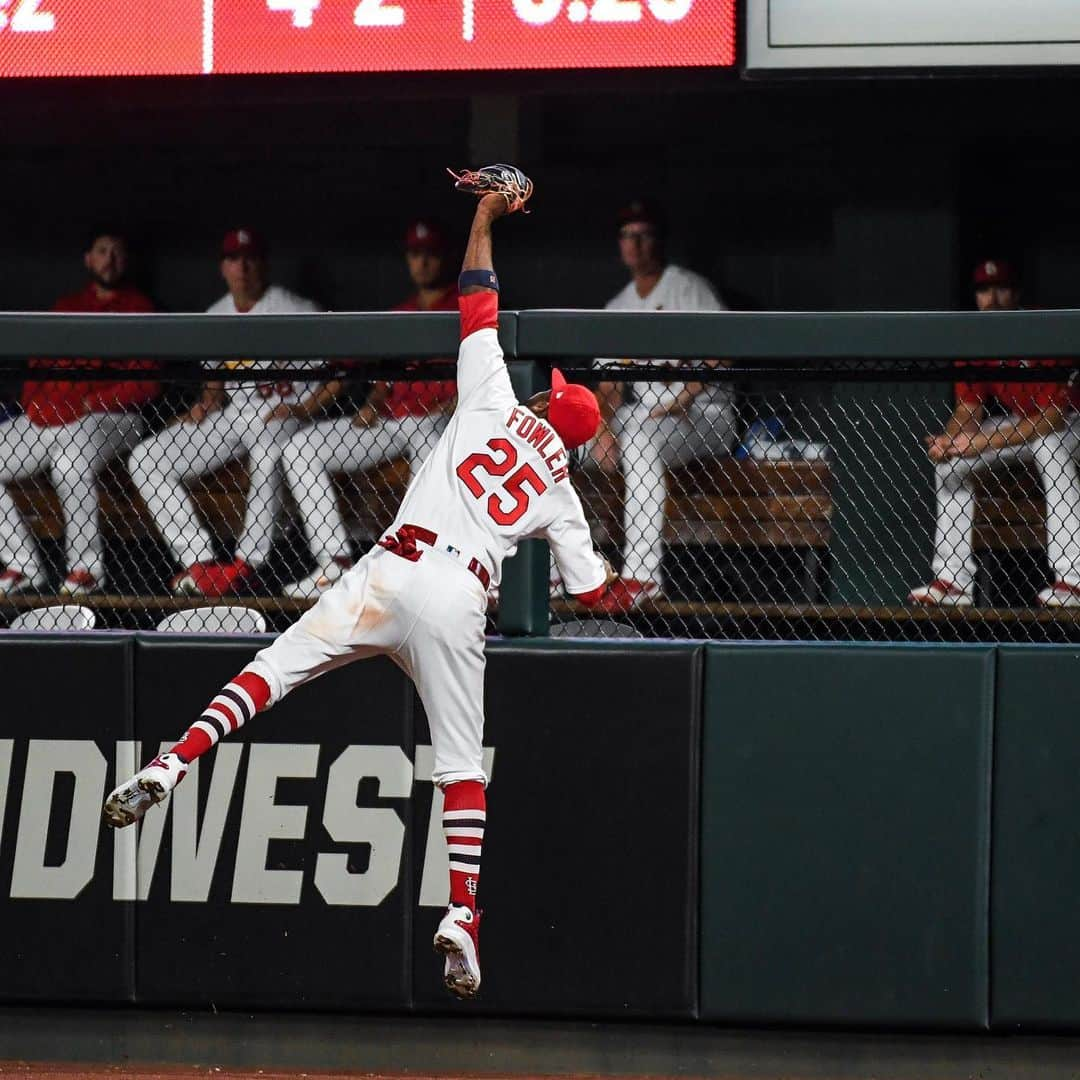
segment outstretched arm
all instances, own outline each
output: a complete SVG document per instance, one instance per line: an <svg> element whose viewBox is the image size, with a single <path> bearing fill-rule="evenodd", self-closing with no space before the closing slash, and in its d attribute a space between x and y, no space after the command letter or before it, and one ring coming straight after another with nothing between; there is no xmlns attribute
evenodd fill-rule
<svg viewBox="0 0 1080 1080"><path fill-rule="evenodd" d="M472 271L494 271L491 227L493 222L508 212L508 206L504 196L497 194L487 194L482 197L477 204L462 264L462 275ZM475 283L461 284L460 295L470 295L480 292L498 292L496 284L486 285L479 281Z"/></svg>
<svg viewBox="0 0 1080 1080"><path fill-rule="evenodd" d="M475 172L452 173L457 190L478 196L459 278L459 297L461 346L459 352L457 378L459 398L459 413L475 407L502 407L516 402L496 333L498 326L498 283L494 270L492 246L492 225L498 218L522 209L532 192L532 184L519 169L509 166L498 165L485 167Z"/></svg>
<svg viewBox="0 0 1080 1080"><path fill-rule="evenodd" d="M479 331L498 329L498 282L494 272L492 248L492 223L506 213L506 201L501 195L488 194L481 197L475 210L459 279L460 336L463 343ZM485 350L472 348L470 360L463 351L459 353L458 370L458 388L464 402L473 387L478 384L496 367L503 368L502 353L494 337Z"/></svg>

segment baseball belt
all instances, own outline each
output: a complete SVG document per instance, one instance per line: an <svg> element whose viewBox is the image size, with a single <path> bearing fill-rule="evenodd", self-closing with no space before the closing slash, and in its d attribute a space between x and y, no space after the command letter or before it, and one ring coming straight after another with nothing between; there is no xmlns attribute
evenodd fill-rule
<svg viewBox="0 0 1080 1080"><path fill-rule="evenodd" d="M438 546L438 534L424 527L405 523L393 534L379 540L378 544L394 554L409 561L417 562L423 553L417 545L423 544L456 560L461 553L450 545ZM471 557L464 567L480 581L486 591L490 586L490 575L487 569L477 558Z"/></svg>

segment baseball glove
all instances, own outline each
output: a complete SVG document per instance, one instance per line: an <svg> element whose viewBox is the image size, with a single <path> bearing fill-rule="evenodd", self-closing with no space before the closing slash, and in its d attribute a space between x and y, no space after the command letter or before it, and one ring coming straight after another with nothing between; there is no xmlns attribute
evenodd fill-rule
<svg viewBox="0 0 1080 1080"><path fill-rule="evenodd" d="M499 194L505 198L510 213L520 210L529 213L523 208L533 193L533 183L523 172L514 166L503 164L494 164L475 170L464 170L459 174L450 169L446 170L455 181L455 189L464 192L476 195Z"/></svg>

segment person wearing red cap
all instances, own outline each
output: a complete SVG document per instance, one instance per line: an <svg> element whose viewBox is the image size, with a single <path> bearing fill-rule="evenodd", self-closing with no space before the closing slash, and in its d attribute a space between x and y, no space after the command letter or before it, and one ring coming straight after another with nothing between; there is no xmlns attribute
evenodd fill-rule
<svg viewBox="0 0 1080 1080"><path fill-rule="evenodd" d="M668 490L667 469L695 458L725 456L734 444L736 415L733 396L726 384L691 382L606 382L597 389L605 422L591 451L604 471L622 470L624 481L624 539L621 577L610 590L603 606L611 614L627 612L661 595L664 511ZM726 311L727 307L704 277L667 261L665 246L665 218L660 208L648 200L635 200L622 209L617 217L620 259L632 277L629 283L605 305L607 311ZM680 364L676 361L653 360L637 362Z"/></svg>
<svg viewBox="0 0 1080 1080"><path fill-rule="evenodd" d="M552 388L521 405L515 397L498 338L498 282L492 264L492 225L499 217L523 207L532 184L515 168L500 165L495 175L515 181L509 193L486 193L478 201L459 280L461 336L457 370L459 405L427 461L412 480L393 525L377 545L320 597L317 603L222 690L176 745L119 787L107 798L103 817L112 826L130 826L181 782L191 763L227 735L307 681L351 661L385 653L413 679L431 728L437 785L449 858L449 903L434 935L435 948L443 957L445 986L461 998L473 997L480 986L478 891L487 814L486 779L482 757L487 590L499 582L503 562L526 537L545 537L552 546L570 592L595 604L614 575L594 549L578 496L569 478L568 452L595 436L600 414L593 394L554 375Z"/></svg>
<svg viewBox="0 0 1080 1080"><path fill-rule="evenodd" d="M171 583L175 594L217 597L250 589L256 585L260 567L269 555L282 504L284 485L281 455L290 438L340 393L341 382L277 380L261 382L226 378L229 371L279 366L279 361L243 360L208 361L205 367L224 374L205 382L199 399L177 422L135 448L129 460L130 474L160 533L181 569ZM209 313L225 315L302 313L320 311L316 304L268 280L265 243L259 233L247 227L227 231L222 241L220 269L229 291L208 309ZM212 534L199 518L186 485L237 458L247 458L249 479L244 520L232 560L219 560ZM321 367L316 360L305 366Z"/></svg>
<svg viewBox="0 0 1080 1080"><path fill-rule="evenodd" d="M359 472L402 457L408 460L412 471L420 467L438 440L454 403L456 388L454 381L376 381L366 400L354 417L320 422L297 433L285 448L282 462L315 562L315 569L309 576L282 589L287 597L313 600L332 585L354 562L332 479L335 474ZM459 298L455 281L447 281L448 265L446 236L440 224L430 219L418 219L408 225L405 235L405 261L415 292L394 311L456 311Z"/></svg>
<svg viewBox="0 0 1080 1080"><path fill-rule="evenodd" d="M59 593L77 598L103 589L104 565L96 484L99 473L115 456L131 448L144 428L139 409L158 395L160 387L157 381L124 378L133 369L157 369L157 363L150 360L108 360L82 358L58 360L30 360L30 367L58 365L72 370L74 378L27 380L20 395L23 414L0 427L0 561L0 597L46 590L49 579L29 529L5 485L41 473L48 473L61 502L65 525L65 577ZM60 298L52 308L57 312L130 313L154 311L151 300L127 282L130 255L123 235L113 228L95 231L82 258L89 280L81 291ZM79 377L80 372L115 370L115 377L105 381Z"/></svg>
<svg viewBox="0 0 1080 1080"><path fill-rule="evenodd" d="M1039 593L1036 601L1045 608L1080 607L1080 476L1077 468L1080 434L1077 393L1065 382L990 381L959 382L956 386L956 405L941 434L926 436L927 453L935 467L937 518L931 583L912 590L908 602L933 606L970 606L974 601L975 561L972 542L975 508L974 478L990 469L1022 461L1032 463L1041 477L1046 503L1047 554L1056 579ZM1008 261L987 258L976 265L971 281L978 311L1006 311L1020 308L1019 278ZM1023 367L1027 361L1013 359L973 361L976 366ZM1005 416L989 414L987 407L993 402Z"/></svg>

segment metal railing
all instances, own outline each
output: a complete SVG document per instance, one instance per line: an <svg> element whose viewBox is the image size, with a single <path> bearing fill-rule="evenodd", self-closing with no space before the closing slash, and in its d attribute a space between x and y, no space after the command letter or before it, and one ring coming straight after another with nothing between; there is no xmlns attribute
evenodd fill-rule
<svg viewBox="0 0 1080 1080"><path fill-rule="evenodd" d="M1022 449L934 466L923 439L940 431L952 408L955 380L1071 387L1073 340L1080 340L1080 311L976 313L633 313L524 311L502 313L500 335L520 396L547 385L545 368L554 362L582 381L623 385L607 456L591 455L575 477L597 543L632 587L600 611L585 612L563 594L544 554L530 549L513 561L492 607L494 628L517 632L579 634L732 638L1070 641L1080 639L1080 608L1054 582L1080 585L1080 535L1071 535L1077 477L1072 419ZM0 561L8 572L0 612L9 622L23 610L66 599L90 606L101 625L151 627L173 610L228 602L258 608L273 626L283 626L310 603L302 586L328 557L354 561L392 520L411 471L438 437L446 414L383 416L372 426L353 422L372 379L427 381L453 376L447 362L415 363L417 358L453 357L458 339L455 315L352 313L224 318L202 315L95 316L0 314L0 379L8 385L7 419L0 426ZM117 419L35 418L17 404L27 387L74 377L63 358L88 355L117 361L150 356L154 370L77 369L88 393L122 379L157 383L153 394ZM263 421L282 385L344 379L343 393L310 423ZM208 361L225 361L233 393L224 410L200 424L179 423L209 377ZM959 595L917 605L909 594L948 574L958 580ZM661 418L681 383L705 384L687 411ZM1004 356L1046 357L1023 367L973 367L965 361ZM83 588L65 580L79 570L93 580ZM655 356L686 358L680 367L648 361ZM986 424L1006 422L990 401Z"/></svg>

